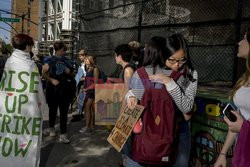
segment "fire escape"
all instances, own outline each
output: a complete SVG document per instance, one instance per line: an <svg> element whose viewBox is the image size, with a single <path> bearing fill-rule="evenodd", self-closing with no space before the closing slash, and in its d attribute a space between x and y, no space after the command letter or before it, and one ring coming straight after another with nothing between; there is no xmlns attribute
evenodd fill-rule
<svg viewBox="0 0 250 167"><path fill-rule="evenodd" d="M41 26L39 41L40 39L39 48L39 54L46 56L54 54L53 51L53 44L57 41L63 41L67 46L67 52L66 52L68 56L73 57L76 53L76 47L78 39L78 12L79 0L43 0L40 5L40 19L41 17L40 28Z"/></svg>

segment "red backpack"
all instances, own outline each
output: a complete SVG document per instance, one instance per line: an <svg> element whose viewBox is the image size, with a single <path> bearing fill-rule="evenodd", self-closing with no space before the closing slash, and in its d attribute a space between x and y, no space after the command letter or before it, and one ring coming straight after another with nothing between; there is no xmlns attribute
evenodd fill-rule
<svg viewBox="0 0 250 167"><path fill-rule="evenodd" d="M141 80L142 80L145 90L144 94L140 102L140 105L144 105L145 109L141 117L143 126L141 133L135 135L134 140L132 146L132 159L139 163L151 165L164 165L174 163L176 158L178 144L177 135L177 125L176 116L175 105L169 93L168 93L164 84L156 83L162 87L158 89L155 83L150 82L148 75L144 67L140 67L137 71ZM171 72L173 73L169 76L176 81L182 74L179 72Z"/></svg>

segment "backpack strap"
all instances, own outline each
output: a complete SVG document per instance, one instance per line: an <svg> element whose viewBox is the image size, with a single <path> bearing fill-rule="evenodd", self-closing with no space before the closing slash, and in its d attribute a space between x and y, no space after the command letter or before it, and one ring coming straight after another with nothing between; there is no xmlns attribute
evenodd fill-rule
<svg viewBox="0 0 250 167"><path fill-rule="evenodd" d="M99 76L98 81L102 81L99 83L105 83L107 80L107 76L102 69L98 66L97 67L99 71Z"/></svg>
<svg viewBox="0 0 250 167"><path fill-rule="evenodd" d="M129 63L130 64L128 64L123 68L122 73L122 79L124 79L125 69L129 67L133 69L134 72L136 70L135 66Z"/></svg>
<svg viewBox="0 0 250 167"><path fill-rule="evenodd" d="M140 78L141 79L145 89L146 91L148 81L150 83L152 82L150 81L147 73L144 67L143 66L141 67L138 69L137 68L137 72Z"/></svg>
<svg viewBox="0 0 250 167"><path fill-rule="evenodd" d="M179 76L186 75L187 71L187 69L183 69L185 70L177 71L172 71L171 75L169 76L175 81L176 81L181 77Z"/></svg>
<svg viewBox="0 0 250 167"><path fill-rule="evenodd" d="M181 75L182 74L178 71L172 71L171 76L170 74L170 78L171 78L175 81L177 81Z"/></svg>
<svg viewBox="0 0 250 167"><path fill-rule="evenodd" d="M145 91L147 87L150 83L151 85L151 81L150 81L147 73L144 67L143 66L141 67L138 69L137 68L137 72L140 78L141 79L145 89ZM187 71L187 69L183 69L185 70L177 71L172 71L171 75L169 76L175 81L176 81L181 77L179 76L186 75Z"/></svg>
<svg viewBox="0 0 250 167"><path fill-rule="evenodd" d="M126 68L129 67L131 67L135 72L135 66L134 65L129 63L130 64L127 64L124 68L124 72Z"/></svg>

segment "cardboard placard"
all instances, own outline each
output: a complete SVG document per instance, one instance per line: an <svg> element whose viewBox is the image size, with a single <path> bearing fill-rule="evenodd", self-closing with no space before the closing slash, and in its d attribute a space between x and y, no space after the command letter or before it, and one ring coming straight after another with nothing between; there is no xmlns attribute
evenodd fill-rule
<svg viewBox="0 0 250 167"><path fill-rule="evenodd" d="M125 91L124 87L124 83L106 83L104 84L96 84L95 87L95 110L96 108L95 117L95 124L98 125L114 125L116 121L120 114L120 109L122 105L122 101L124 97L124 93Z"/></svg>
<svg viewBox="0 0 250 167"><path fill-rule="evenodd" d="M107 140L118 152L120 152L131 133L133 128L140 117L145 107L138 105L132 110L127 107L127 104L122 110L120 115L118 119Z"/></svg>

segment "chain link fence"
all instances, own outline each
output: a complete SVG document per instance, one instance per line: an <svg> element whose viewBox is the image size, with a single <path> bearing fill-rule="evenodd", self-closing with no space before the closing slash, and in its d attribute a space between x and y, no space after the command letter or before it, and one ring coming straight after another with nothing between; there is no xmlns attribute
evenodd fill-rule
<svg viewBox="0 0 250 167"><path fill-rule="evenodd" d="M235 72L241 64L238 64L236 56L238 41L242 38L247 26L250 26L250 0L211 0L207 1L195 0L106 0L86 0L80 2L80 35L79 48L83 48L88 49L89 53L97 56L97 63L107 74L111 74L116 68L113 51L116 46L120 44L127 43L133 40L139 41L143 45L153 36L161 36L166 37L174 33L180 33L184 35L188 42L190 48L191 60L199 75L199 84L206 85L232 86L236 79L237 72Z"/></svg>

